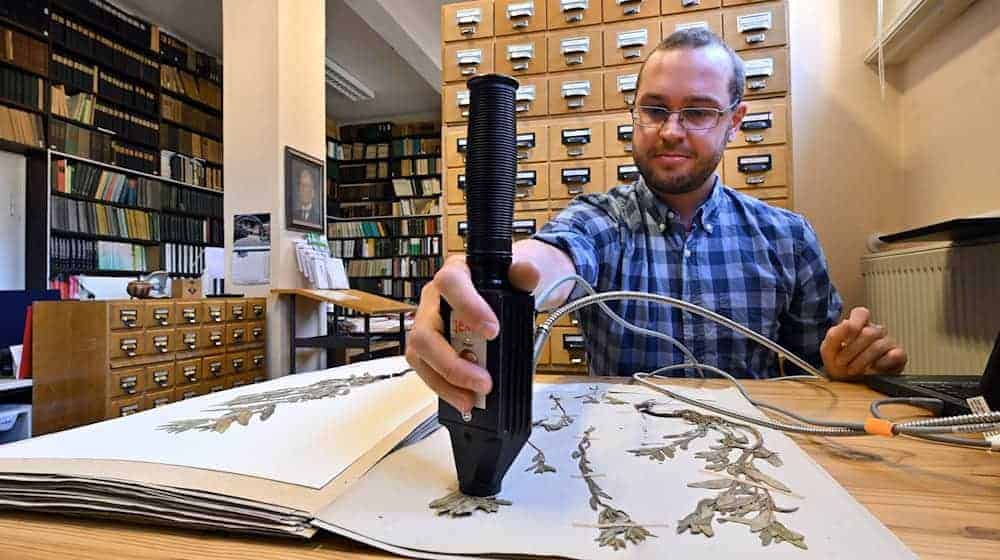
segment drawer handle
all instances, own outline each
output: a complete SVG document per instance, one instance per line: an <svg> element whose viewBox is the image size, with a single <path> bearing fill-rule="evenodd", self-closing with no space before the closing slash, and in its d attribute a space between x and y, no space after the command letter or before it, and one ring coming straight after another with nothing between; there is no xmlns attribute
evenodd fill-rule
<svg viewBox="0 0 1000 560"><path fill-rule="evenodd" d="M223 386L220 385L212 387L209 390L210 393L220 392L224 390L226 388Z"/></svg>
<svg viewBox="0 0 1000 560"><path fill-rule="evenodd" d="M476 74L478 70L478 66L473 65L469 65L461 68L460 74L464 76L468 76Z"/></svg>
<svg viewBox="0 0 1000 560"><path fill-rule="evenodd" d="M120 416L123 417L131 415L137 413L139 410L139 404L133 404L120 408Z"/></svg>
<svg viewBox="0 0 1000 560"><path fill-rule="evenodd" d="M242 329L234 329L232 335L233 341L236 342L240 342L243 340L244 336L244 329L240 328Z"/></svg>
<svg viewBox="0 0 1000 560"><path fill-rule="evenodd" d="M128 376L126 377L122 377L119 382L122 390L125 394L135 394L137 387L137 382L138 380L136 376Z"/></svg>
<svg viewBox="0 0 1000 560"><path fill-rule="evenodd" d="M757 185L765 183L766 179L766 176L760 175L755 176L751 175L746 177L746 184L751 185Z"/></svg>
<svg viewBox="0 0 1000 560"><path fill-rule="evenodd" d="M169 309L156 309L153 313L154 320L161 326L167 326L169 323Z"/></svg>
<svg viewBox="0 0 1000 560"><path fill-rule="evenodd" d="M565 13L565 21L568 23L574 23L583 21L584 17L583 10L573 10L575 11Z"/></svg>
<svg viewBox="0 0 1000 560"><path fill-rule="evenodd" d="M464 26L459 26L460 33L463 35L470 35L476 33L477 27L474 25L468 25Z"/></svg>
<svg viewBox="0 0 1000 560"><path fill-rule="evenodd" d="M576 365L581 364L584 362L584 358L580 357L571 357L570 359L570 363Z"/></svg>
<svg viewBox="0 0 1000 560"><path fill-rule="evenodd" d="M182 316L185 322L191 324L195 323L197 320L197 314L194 308L185 308L182 312Z"/></svg>
<svg viewBox="0 0 1000 560"><path fill-rule="evenodd" d="M210 335L210 340L213 346L217 347L222 346L223 342L223 338L222 333L218 332L211 332Z"/></svg>
<svg viewBox="0 0 1000 560"><path fill-rule="evenodd" d="M185 366L182 373L188 381L190 383L195 383L198 381L197 374L197 366Z"/></svg>
<svg viewBox="0 0 1000 560"><path fill-rule="evenodd" d="M153 340L153 345L160 353L164 353L168 352L169 348L169 336L165 335L155 336Z"/></svg>
<svg viewBox="0 0 1000 560"><path fill-rule="evenodd" d="M234 370L238 371L242 370L244 366L244 362L243 358L235 358L233 359L232 360L232 366Z"/></svg>
<svg viewBox="0 0 1000 560"><path fill-rule="evenodd" d="M763 42L766 40L766 33L760 32L762 33L750 34L746 35L745 38L747 44L755 44Z"/></svg>
<svg viewBox="0 0 1000 560"><path fill-rule="evenodd" d="M124 326L128 328L132 328L136 327L138 322L137 320L138 314L137 310L120 310L119 314L120 320Z"/></svg>
<svg viewBox="0 0 1000 560"><path fill-rule="evenodd" d="M233 388L242 386L246 384L246 381L244 380L235 380L233 383Z"/></svg>
<svg viewBox="0 0 1000 560"><path fill-rule="evenodd" d="M209 372L217 377L222 370L222 361L209 362Z"/></svg>
<svg viewBox="0 0 1000 560"><path fill-rule="evenodd" d="M153 377L154 383L162 387L166 387L169 382L169 371L157 371L159 372L154 372Z"/></svg>
<svg viewBox="0 0 1000 560"><path fill-rule="evenodd" d="M169 404L169 398L167 397L161 397L156 399L153 403L153 407L155 408Z"/></svg>
<svg viewBox="0 0 1000 560"><path fill-rule="evenodd" d="M746 142L753 144L760 143L764 141L764 136L759 134L753 135L746 135L745 138Z"/></svg>
<svg viewBox="0 0 1000 560"><path fill-rule="evenodd" d="M747 88L751 90L757 90L766 88L767 85L767 81L763 79L759 80L752 80L747 83Z"/></svg>
<svg viewBox="0 0 1000 560"><path fill-rule="evenodd" d="M198 396L196 392L192 390L193 391L187 391L182 394L182 400L187 400L185 399L193 398Z"/></svg>
<svg viewBox="0 0 1000 560"><path fill-rule="evenodd" d="M265 311L264 306L259 304L256 304L252 306L253 313L255 317L259 318L263 316Z"/></svg>
<svg viewBox="0 0 1000 560"><path fill-rule="evenodd" d="M129 357L135 357L137 353L137 346L138 344L136 339L125 339L121 341L120 346L121 350Z"/></svg>
<svg viewBox="0 0 1000 560"><path fill-rule="evenodd" d="M264 355L255 355L252 359L253 365L256 367L260 367L263 363L264 359Z"/></svg>
<svg viewBox="0 0 1000 560"><path fill-rule="evenodd" d="M641 4L637 3L635 4L625 4L623 7L623 15L629 16L634 15L640 14Z"/></svg>
<svg viewBox="0 0 1000 560"><path fill-rule="evenodd" d="M682 7L686 8L698 5L700 4L700 0L682 0Z"/></svg>
<svg viewBox="0 0 1000 560"><path fill-rule="evenodd" d="M242 320L244 317L244 310L243 306L237 306L232 309L232 317L236 320Z"/></svg>
<svg viewBox="0 0 1000 560"><path fill-rule="evenodd" d="M255 327L252 331L252 335L254 339L259 339L263 334L263 329L259 327Z"/></svg>
<svg viewBox="0 0 1000 560"><path fill-rule="evenodd" d="M640 58L642 55L642 48L637 48L635 49L628 49L623 52L623 58L631 60L631 59Z"/></svg>
<svg viewBox="0 0 1000 560"><path fill-rule="evenodd" d="M197 346L197 333L185 333L183 340L184 345L190 350L195 350Z"/></svg>
<svg viewBox="0 0 1000 560"><path fill-rule="evenodd" d="M218 308L209 308L209 316L213 322L222 322L222 310Z"/></svg>

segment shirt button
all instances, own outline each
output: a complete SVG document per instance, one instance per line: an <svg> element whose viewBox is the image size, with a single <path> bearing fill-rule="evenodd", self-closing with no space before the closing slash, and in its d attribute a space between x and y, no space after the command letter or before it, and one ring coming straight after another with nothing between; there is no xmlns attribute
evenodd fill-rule
<svg viewBox="0 0 1000 560"><path fill-rule="evenodd" d="M668 211L667 216L670 219L674 219L675 217L675 213L672 211Z"/></svg>
<svg viewBox="0 0 1000 560"><path fill-rule="evenodd" d="M686 247L683 253L684 257L687 258L691 257L692 252L688 249Z"/></svg>
<svg viewBox="0 0 1000 560"><path fill-rule="evenodd" d="M658 227L660 232L664 232L667 228L667 224L663 223L659 224L658 223Z"/></svg>
<svg viewBox="0 0 1000 560"><path fill-rule="evenodd" d="M711 224L706 224L704 227L707 232L710 233L713 231L713 225Z"/></svg>

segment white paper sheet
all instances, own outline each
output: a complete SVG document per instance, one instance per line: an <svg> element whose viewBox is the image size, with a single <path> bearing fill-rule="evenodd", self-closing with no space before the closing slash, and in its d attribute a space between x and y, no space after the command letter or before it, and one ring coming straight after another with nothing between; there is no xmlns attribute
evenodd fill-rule
<svg viewBox="0 0 1000 560"><path fill-rule="evenodd" d="M676 533L677 521L692 512L700 499L716 497L717 491L686 487L688 483L718 478L703 472L704 462L693 454L716 443L717 435L695 440L689 449L662 463L629 454L625 451L653 441L664 442L662 435L689 431L692 426L679 419L642 418L629 406L585 403L572 397L587 392L587 385L536 386L534 409L536 420L552 413L546 395L553 390L564 396L562 403L575 422L567 428L551 433L536 428L531 438L557 472L540 475L526 471L536 451L526 446L508 473L500 497L514 502L491 516L480 512L464 518L438 518L427 504L458 488L448 434L442 429L428 439L390 455L345 494L318 515L317 526L399 553L428 558L447 558L451 555L539 555L584 559L627 558L760 558L764 559L839 558L878 558L882 560L915 557L902 543L785 435L764 429L765 446L779 453L785 465L778 468L763 463L761 470L780 479L805 499L773 493L779 506L800 506L799 512L777 515L780 522L805 536L808 552L780 542L765 547L746 525L714 523L715 537ZM574 523L597 523L597 513L588 507L589 493L572 456L586 427L596 426L588 456L596 473L606 475L595 480L613 499L610 503L629 514L634 522L662 525L648 528L656 537L618 551L599 547L595 541L600 529L574 527ZM754 414L753 409L733 390L708 392L720 405ZM638 387L619 388L616 398L634 403L651 398L667 403L666 397Z"/></svg>
<svg viewBox="0 0 1000 560"><path fill-rule="evenodd" d="M298 374L175 403L130 416L44 436L0 447L0 458L105 459L161 463L242 474L314 488L320 488L423 408L435 402L436 397L414 373L354 388L348 395L279 405L265 422L254 416L246 427L235 423L223 433L194 431L172 434L157 428L175 420L219 416L219 412L205 412L239 396L277 389L306 386L328 378L342 378L367 372L373 375L402 371L408 367L403 357L393 357L327 370Z"/></svg>

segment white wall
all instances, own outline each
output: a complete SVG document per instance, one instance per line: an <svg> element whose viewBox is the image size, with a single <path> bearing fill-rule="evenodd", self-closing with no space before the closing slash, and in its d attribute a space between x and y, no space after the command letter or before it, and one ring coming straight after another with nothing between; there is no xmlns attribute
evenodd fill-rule
<svg viewBox="0 0 1000 560"><path fill-rule="evenodd" d="M19 155L0 151L0 290L25 289L25 197L26 169L25 158Z"/></svg>

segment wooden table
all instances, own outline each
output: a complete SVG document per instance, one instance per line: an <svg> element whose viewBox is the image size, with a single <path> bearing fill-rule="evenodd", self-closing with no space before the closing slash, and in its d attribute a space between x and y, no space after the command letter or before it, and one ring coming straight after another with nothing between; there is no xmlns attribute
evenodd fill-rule
<svg viewBox="0 0 1000 560"><path fill-rule="evenodd" d="M793 436L797 443L918 555L926 559L996 559L1000 551L1000 454L928 444L903 438L880 438L840 439ZM146 560L205 559L385 559L393 556L323 532L310 542L272 540L146 527L118 522L106 522L17 513L0 514L0 558L31 560L134 558ZM746 384L755 397L816 417L860 420L867 416L869 402L878 396L864 386L840 383L751 381ZM918 410L907 407L885 407L885 412L898 416L916 414ZM682 384L700 386L700 382L688 381Z"/></svg>
<svg viewBox="0 0 1000 560"><path fill-rule="evenodd" d="M405 352L405 314L416 310L416 306L359 290L322 290L298 288L294 289L272 289L271 293L290 297L289 314L289 346L291 354L289 374L296 374L295 352L297 348L323 348L328 350L352 348L360 348L364 350L362 356L366 359L373 357L371 353L372 344L389 339L396 341L399 345L401 353ZM316 337L296 338L296 297L303 297L315 301L334 305L333 332ZM360 336L339 334L336 329L339 308L345 308L364 315L364 331ZM382 335L370 333L370 319L372 315L399 315L399 329L397 333Z"/></svg>

